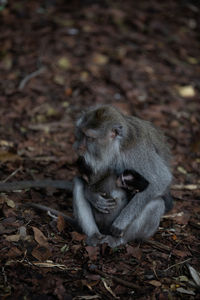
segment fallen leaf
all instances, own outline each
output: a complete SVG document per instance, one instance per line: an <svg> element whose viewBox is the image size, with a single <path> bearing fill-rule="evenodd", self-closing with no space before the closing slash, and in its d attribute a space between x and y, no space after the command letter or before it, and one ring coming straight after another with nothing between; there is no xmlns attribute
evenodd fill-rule
<svg viewBox="0 0 200 300"><path fill-rule="evenodd" d="M177 288L176 291L178 291L180 293L190 295L195 295L194 291L190 290L187 290L181 287Z"/></svg>
<svg viewBox="0 0 200 300"><path fill-rule="evenodd" d="M133 247L129 245L126 245L126 248L127 254L132 256L138 259L139 260L141 259L142 253L141 249L137 247Z"/></svg>
<svg viewBox="0 0 200 300"><path fill-rule="evenodd" d="M182 166L178 166L177 170L181 173L185 175L187 174L187 172Z"/></svg>
<svg viewBox="0 0 200 300"><path fill-rule="evenodd" d="M63 76L56 74L53 79L54 82L59 85L64 86L66 81L64 76Z"/></svg>
<svg viewBox="0 0 200 300"><path fill-rule="evenodd" d="M188 98L194 97L196 93L195 94L195 90L193 86L187 85L189 86L177 86L176 88L178 93L181 97Z"/></svg>
<svg viewBox="0 0 200 300"><path fill-rule="evenodd" d="M49 261L45 262L33 262L33 264L39 267L49 268L56 267L57 267L62 270L66 270L68 269L65 265L61 264L53 263L52 261Z"/></svg>
<svg viewBox="0 0 200 300"><path fill-rule="evenodd" d="M188 264L188 268L191 276L196 284L199 286L200 286L200 273L195 270L192 266Z"/></svg>
<svg viewBox="0 0 200 300"><path fill-rule="evenodd" d="M12 257L12 258L20 256L23 254L22 251L21 251L16 247L12 247L12 249L11 247L7 253L6 252L6 257Z"/></svg>
<svg viewBox="0 0 200 300"><path fill-rule="evenodd" d="M48 244L47 239L41 231L37 228L32 226L33 231L34 233L34 237L37 243L42 246L47 247L48 247Z"/></svg>
<svg viewBox="0 0 200 300"><path fill-rule="evenodd" d="M112 290L108 285L105 279L102 278L102 279L104 286L109 293L116 299L120 299L120 298L116 296Z"/></svg>
<svg viewBox="0 0 200 300"><path fill-rule="evenodd" d="M61 57L58 61L58 66L63 69L66 70L70 68L71 67L71 63L67 57Z"/></svg>
<svg viewBox="0 0 200 300"><path fill-rule="evenodd" d="M57 228L59 232L60 232L64 231L65 227L65 221L63 217L64 216L59 215L57 219Z"/></svg>
<svg viewBox="0 0 200 300"><path fill-rule="evenodd" d="M83 234L81 234L77 232L71 232L72 240L79 241L79 242L85 239L85 235Z"/></svg>
<svg viewBox="0 0 200 300"><path fill-rule="evenodd" d="M40 261L44 261L48 259L52 254L50 250L47 248L43 246L38 245L37 247L33 249L32 253L31 253L33 257L34 257Z"/></svg>
<svg viewBox="0 0 200 300"><path fill-rule="evenodd" d="M99 247L87 246L85 248L87 252L90 259L91 260L97 260L97 258L99 254Z"/></svg>
<svg viewBox="0 0 200 300"><path fill-rule="evenodd" d="M7 206L11 207L12 208L16 207L15 206L15 205L14 201L10 199L6 199L6 202Z"/></svg>
<svg viewBox="0 0 200 300"><path fill-rule="evenodd" d="M97 64L98 65L104 65L108 63L109 59L107 56L99 53L95 53L92 58L93 63Z"/></svg>
<svg viewBox="0 0 200 300"><path fill-rule="evenodd" d="M185 250L181 251L183 250L173 249L172 252L173 254L179 257L183 258L189 256L191 256L191 253L188 251L183 251Z"/></svg>
<svg viewBox="0 0 200 300"><path fill-rule="evenodd" d="M20 157L16 154L10 152L6 152L2 151L1 153L0 151L0 160L1 162L14 161L21 160L21 157Z"/></svg>
<svg viewBox="0 0 200 300"><path fill-rule="evenodd" d="M188 64L189 63L194 65L199 63L199 60L197 58L193 57L187 57Z"/></svg>
<svg viewBox="0 0 200 300"><path fill-rule="evenodd" d="M6 240L10 242L18 242L20 239L20 235L18 234L14 235L10 235L5 237Z"/></svg>
<svg viewBox="0 0 200 300"><path fill-rule="evenodd" d="M156 287L160 287L162 285L161 282L160 282L156 280L152 280L147 283L149 283L154 286Z"/></svg>

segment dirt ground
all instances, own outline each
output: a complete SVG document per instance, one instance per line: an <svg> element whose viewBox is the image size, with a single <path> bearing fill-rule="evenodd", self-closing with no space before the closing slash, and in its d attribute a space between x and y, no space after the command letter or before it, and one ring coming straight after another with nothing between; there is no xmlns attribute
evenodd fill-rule
<svg viewBox="0 0 200 300"><path fill-rule="evenodd" d="M22 203L31 202L42 203L72 215L72 198L70 194L58 189L29 189L0 194L0 299L60 299L200 299L200 176L200 21L200 6L198 1L161 1L157 0L141 1L98 0L68 1L61 0L23 1L8 1L6 7L0 6L0 181L7 181L48 178L71 180L77 173L75 162L76 157L72 147L74 140L74 123L81 111L90 106L99 103L113 104L128 114L133 114L150 121L164 130L171 146L173 157L172 163L174 178L172 188L174 207L162 220L158 231L149 241L140 243L134 242L111 250L106 244L100 247L90 247L85 244L85 236L73 231L60 216L56 221L46 214L22 207Z"/></svg>

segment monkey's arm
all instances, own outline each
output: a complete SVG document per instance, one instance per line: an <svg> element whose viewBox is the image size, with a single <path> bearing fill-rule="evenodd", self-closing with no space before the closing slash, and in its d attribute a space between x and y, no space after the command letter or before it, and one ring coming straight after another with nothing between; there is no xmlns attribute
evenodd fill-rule
<svg viewBox="0 0 200 300"><path fill-rule="evenodd" d="M148 166L148 161L146 168L147 179L149 182L149 186L143 192L137 193L125 207L121 212L112 225L111 231L114 236L123 236L126 229L136 218L140 216L143 209L150 202L158 199L162 200L162 197L169 186L171 182L172 178L171 173L167 167L159 156L155 155L152 160L155 164ZM152 218L154 217L153 212L149 212L152 214Z"/></svg>
<svg viewBox="0 0 200 300"><path fill-rule="evenodd" d="M23 181L5 182L0 182L0 192L11 192L11 191L24 189L31 188L47 188L52 187L60 189L68 190L68 191L72 192L73 188L73 183L69 181L63 180L55 180L45 179L43 180Z"/></svg>
<svg viewBox="0 0 200 300"><path fill-rule="evenodd" d="M100 235L100 233L97 225L95 221L92 209L90 204L87 200L84 195L84 185L83 181L79 178L75 178L74 182L73 199L73 207L75 219L77 220L79 225L82 229L85 234L90 238L94 235Z"/></svg>

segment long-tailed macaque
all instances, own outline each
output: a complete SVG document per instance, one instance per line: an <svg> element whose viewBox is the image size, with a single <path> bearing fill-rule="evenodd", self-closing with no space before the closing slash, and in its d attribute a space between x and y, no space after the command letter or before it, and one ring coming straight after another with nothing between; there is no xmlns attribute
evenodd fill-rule
<svg viewBox="0 0 200 300"><path fill-rule="evenodd" d="M112 247L137 239L145 239L153 235L158 228L161 216L172 207L172 199L169 192L169 188L172 178L169 163L170 158L168 146L166 145L164 137L161 132L150 123L135 117L125 115L112 106L105 105L89 109L86 113L81 116L76 125L76 140L75 147L80 157L82 157L89 170L89 181L97 176L101 177L108 170L118 176L126 170L134 170L145 178L149 183L148 187L141 192L134 195L130 201L122 208L110 226L109 234L103 236L98 228L92 208L90 199L92 199L92 204L104 202L104 209L109 209L109 202L100 194L89 191L90 196L88 196L87 189L87 184L81 178L76 178L74 184L73 200L74 214L79 224L83 231L88 237L88 241L94 244L97 236L100 243L106 242Z"/></svg>

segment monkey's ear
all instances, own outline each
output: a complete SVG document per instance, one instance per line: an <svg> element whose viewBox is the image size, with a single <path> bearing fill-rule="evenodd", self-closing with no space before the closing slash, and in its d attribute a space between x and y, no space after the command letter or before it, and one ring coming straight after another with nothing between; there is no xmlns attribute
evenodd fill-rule
<svg viewBox="0 0 200 300"><path fill-rule="evenodd" d="M123 135L123 126L121 124L117 124L113 126L112 131L112 138L116 138L114 137L118 136L122 137Z"/></svg>
<svg viewBox="0 0 200 300"><path fill-rule="evenodd" d="M82 130L87 137L89 137L94 138L94 139L98 137L98 132L96 130L92 129L82 129Z"/></svg>

